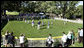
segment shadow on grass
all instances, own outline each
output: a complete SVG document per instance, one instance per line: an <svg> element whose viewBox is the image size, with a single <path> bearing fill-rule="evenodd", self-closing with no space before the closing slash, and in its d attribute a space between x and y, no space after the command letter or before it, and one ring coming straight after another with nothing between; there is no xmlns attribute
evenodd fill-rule
<svg viewBox="0 0 84 48"><path fill-rule="evenodd" d="M54 47L59 47L60 42L58 41L57 40L54 44Z"/></svg>
<svg viewBox="0 0 84 48"><path fill-rule="evenodd" d="M46 29L48 28L46 27L41 27L41 30Z"/></svg>

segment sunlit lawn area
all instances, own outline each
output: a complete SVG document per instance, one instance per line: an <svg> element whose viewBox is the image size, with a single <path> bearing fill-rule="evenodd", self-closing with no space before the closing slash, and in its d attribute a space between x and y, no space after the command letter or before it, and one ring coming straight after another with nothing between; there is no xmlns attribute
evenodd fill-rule
<svg viewBox="0 0 84 48"><path fill-rule="evenodd" d="M67 22L68 23L64 25L63 23L64 21L55 20L57 21L53 20L52 21L53 21L53 25L50 24L50 28L48 30L47 28L48 22L49 20L51 24L51 20L52 19L45 19L43 20L45 24L45 26L41 26L41 29L39 30L37 30L37 24L38 20L35 20L35 25L36 26L32 27L30 22L30 24L28 24L23 21L9 21L7 24L2 30L1 34L5 34L6 30L9 30L7 31L12 32L13 31L15 36L19 37L21 33L25 34L26 37L39 38L43 37L41 38L46 37L50 36L47 34L51 33L53 37L58 36L62 36L62 32L64 31L67 35L68 31L73 30L74 30L75 33L77 33L77 29L80 27L83 27L83 24L79 24L75 23ZM31 20L30 21L31 23Z"/></svg>
<svg viewBox="0 0 84 48"><path fill-rule="evenodd" d="M10 12L6 11L6 14L9 15L19 15L19 12L14 12L16 11Z"/></svg>

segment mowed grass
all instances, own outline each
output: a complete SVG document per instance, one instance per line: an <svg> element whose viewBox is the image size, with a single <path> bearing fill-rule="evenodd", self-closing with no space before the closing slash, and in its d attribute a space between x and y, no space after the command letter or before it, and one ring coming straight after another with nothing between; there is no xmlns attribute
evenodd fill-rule
<svg viewBox="0 0 84 48"><path fill-rule="evenodd" d="M65 26L63 23L64 21L57 20L45 19L43 20L45 24L45 26L41 26L41 29L39 30L37 30L37 24L38 20L35 20L35 25L36 26L32 27L30 22L30 24L28 24L23 21L9 21L7 24L2 30L1 34L5 34L6 30L9 30L7 31L12 32L13 31L15 36L19 37L21 33L22 34L23 33L26 37L33 38L44 38L50 36L47 34L52 34L53 37L58 36L62 36L62 32L65 32L67 35L68 31L73 30L74 30L75 33L77 33L77 29L80 27L83 27L83 24L74 23L68 22L67 22ZM53 25L50 24L50 28L48 30L47 28L48 22L49 20L51 24L51 21L53 21ZM31 20L30 21L31 23ZM42 20L41 19L41 21L42 21Z"/></svg>
<svg viewBox="0 0 84 48"><path fill-rule="evenodd" d="M16 11L10 12L7 11L6 14L9 15L19 15L19 12L14 12Z"/></svg>

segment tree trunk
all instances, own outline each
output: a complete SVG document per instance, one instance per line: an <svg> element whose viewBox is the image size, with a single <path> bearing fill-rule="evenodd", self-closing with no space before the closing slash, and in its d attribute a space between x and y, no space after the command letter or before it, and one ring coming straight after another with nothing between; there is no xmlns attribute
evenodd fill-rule
<svg viewBox="0 0 84 48"><path fill-rule="evenodd" d="M63 18L65 18L65 7L63 10Z"/></svg>

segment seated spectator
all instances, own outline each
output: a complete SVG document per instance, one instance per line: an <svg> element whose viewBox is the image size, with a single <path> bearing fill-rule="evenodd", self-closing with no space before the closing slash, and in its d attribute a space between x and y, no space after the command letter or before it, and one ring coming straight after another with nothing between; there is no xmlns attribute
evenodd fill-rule
<svg viewBox="0 0 84 48"><path fill-rule="evenodd" d="M23 47L24 47L24 35L22 33L20 37L19 36L20 42L20 46Z"/></svg>
<svg viewBox="0 0 84 48"><path fill-rule="evenodd" d="M52 45L54 41L52 38L52 35L50 33L49 36L47 39L46 45L49 47L52 47Z"/></svg>
<svg viewBox="0 0 84 48"><path fill-rule="evenodd" d="M62 47L65 47L65 45L67 41L67 34L66 36L65 32L63 32L63 37L61 38L62 42Z"/></svg>

